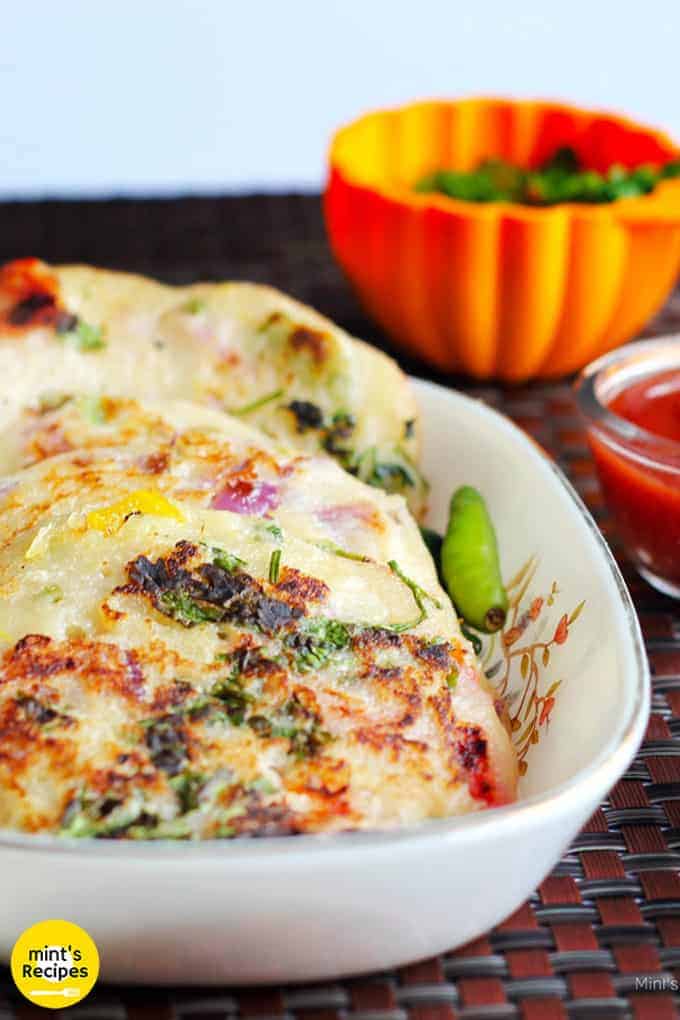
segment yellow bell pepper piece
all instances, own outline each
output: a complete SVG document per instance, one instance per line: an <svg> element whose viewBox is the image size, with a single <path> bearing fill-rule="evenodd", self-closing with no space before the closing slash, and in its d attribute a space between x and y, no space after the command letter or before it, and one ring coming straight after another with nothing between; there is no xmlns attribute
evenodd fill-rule
<svg viewBox="0 0 680 1020"><path fill-rule="evenodd" d="M108 506L91 511L87 514L86 521L88 529L99 530L107 536L115 534L122 526L129 516L140 513L169 518L181 521L185 519L182 513L159 492L151 490L137 490Z"/></svg>

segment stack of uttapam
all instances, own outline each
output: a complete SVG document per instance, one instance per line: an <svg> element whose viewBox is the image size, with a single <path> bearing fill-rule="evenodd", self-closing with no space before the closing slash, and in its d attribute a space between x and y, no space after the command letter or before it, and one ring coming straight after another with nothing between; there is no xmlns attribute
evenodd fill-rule
<svg viewBox="0 0 680 1020"><path fill-rule="evenodd" d="M427 492L417 468L418 420L408 383L393 362L290 299L267 288L238 283L172 288L141 278L78 267L56 268L31 260L10 264L0 273L0 370L4 379L0 420L0 828L122 839L210 838L383 828L474 811L515 799L516 760L508 734L408 508L421 513Z"/></svg>

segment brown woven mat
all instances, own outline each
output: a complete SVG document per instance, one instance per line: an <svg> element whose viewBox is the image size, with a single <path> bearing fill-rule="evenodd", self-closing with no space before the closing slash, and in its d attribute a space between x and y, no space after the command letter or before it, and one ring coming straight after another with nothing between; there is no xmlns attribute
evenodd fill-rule
<svg viewBox="0 0 680 1020"><path fill-rule="evenodd" d="M603 1018L663 1020L680 1016L680 613L674 603L653 592L623 564L640 616L654 676L653 711L645 742L634 762L543 885L513 916L468 947L389 973L309 987L156 991L100 987L81 1005L65 1012L99 1020L139 1020L143 1017L185 1020L444 1020ZM323 233L318 198L291 196L141 202L0 204L0 260L36 253L51 261L84 261L151 273L173 282L202 278L239 278L270 282L315 305L353 332L384 346L384 338L365 320L330 257ZM419 365L401 362L411 371L475 393L512 417L556 458L586 501L617 553L568 385L534 385L510 390L443 379ZM0 971L0 1019L45 1015L18 998L5 971ZM680 331L680 295L676 295L648 332Z"/></svg>

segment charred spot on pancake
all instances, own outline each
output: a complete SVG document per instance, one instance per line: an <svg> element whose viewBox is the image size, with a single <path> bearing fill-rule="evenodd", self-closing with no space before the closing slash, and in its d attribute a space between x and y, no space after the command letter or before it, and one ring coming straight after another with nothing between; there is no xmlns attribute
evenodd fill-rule
<svg viewBox="0 0 680 1020"><path fill-rule="evenodd" d="M468 774L468 785L472 796L478 799L490 800L493 792L493 786L491 779L487 740L479 726L473 725L461 725L456 728L455 747L456 758Z"/></svg>
<svg viewBox="0 0 680 1020"><path fill-rule="evenodd" d="M191 574L183 568L183 564L193 558L198 552L197 546L185 541L179 541L167 557L160 557L154 562L142 554L126 565L129 584L118 590L129 592L142 592L157 597L180 586L191 579Z"/></svg>
<svg viewBox="0 0 680 1020"><path fill-rule="evenodd" d="M80 321L77 315L73 314L59 308L55 315L54 326L57 333L64 334L72 332L78 329Z"/></svg>
<svg viewBox="0 0 680 1020"><path fill-rule="evenodd" d="M196 555L197 547L191 543L179 542L168 556L159 558L153 562L143 555L127 564L129 584L118 590L127 593L137 592L147 594L158 611L188 628L207 622L222 623L226 622L258 628L266 633L276 632L303 614L305 608L266 594L261 583L241 569L227 570L217 562L200 564L193 572L182 566Z"/></svg>
<svg viewBox="0 0 680 1020"><path fill-rule="evenodd" d="M146 727L145 741L151 760L156 767L171 776L177 775L188 764L187 743L187 736L183 716L179 714L169 714L154 720Z"/></svg>
<svg viewBox="0 0 680 1020"><path fill-rule="evenodd" d="M323 425L323 412L317 405L309 401L297 400L293 400L286 407L292 412L295 418L296 424L296 432L303 433L310 429L320 429Z"/></svg>
<svg viewBox="0 0 680 1020"><path fill-rule="evenodd" d="M369 679L379 683L391 683L401 680L403 675L403 669L399 666L380 666L374 663L369 663L362 672L362 678Z"/></svg>
<svg viewBox="0 0 680 1020"><path fill-rule="evenodd" d="M237 671L242 677L263 677L281 672L282 666L273 660L265 657L258 648L245 647L236 650L232 660Z"/></svg>
<svg viewBox="0 0 680 1020"><path fill-rule="evenodd" d="M171 683L157 688L152 705L153 712L163 712L176 707L184 705L195 692L193 687L190 683L180 680L175 680Z"/></svg>
<svg viewBox="0 0 680 1020"><path fill-rule="evenodd" d="M257 327L257 332L266 332L271 327L276 325L284 319L282 312L273 312Z"/></svg>
<svg viewBox="0 0 680 1020"><path fill-rule="evenodd" d="M303 609L310 602L318 603L326 600L330 592L328 585L322 580L305 574L295 568L284 567L279 581L276 587L277 594L281 593L289 596L290 602Z"/></svg>
<svg viewBox="0 0 680 1020"><path fill-rule="evenodd" d="M352 645L356 650L360 650L364 649L369 650L381 648L389 648L398 649L404 646L405 640L401 634L376 626L374 627L366 627L355 633L352 640Z"/></svg>
<svg viewBox="0 0 680 1020"><path fill-rule="evenodd" d="M58 331L66 317L77 322L76 317L69 314L60 304L58 281L45 265L35 258L27 258L13 261L3 266L0 272L0 292L9 301L3 317L7 325L19 330L41 325L55 327Z"/></svg>
<svg viewBox="0 0 680 1020"><path fill-rule="evenodd" d="M448 670L452 663L452 646L447 642L433 642L426 639L409 636L407 642L413 655L439 670Z"/></svg>
<svg viewBox="0 0 680 1020"><path fill-rule="evenodd" d="M285 774L286 789L311 795L318 801L329 801L328 807L336 814L343 809L337 803L337 799L344 796L350 788L351 778L351 767L345 759L338 759L324 756L311 761L298 760L287 768Z"/></svg>
<svg viewBox="0 0 680 1020"><path fill-rule="evenodd" d="M8 699L0 709L0 762L12 762L15 768L20 768L20 763L29 764L36 752L40 741L44 747L48 743L58 757L65 746L63 741L54 736L61 728L73 726L74 720L46 703L44 699L28 693L19 692L16 697Z"/></svg>
<svg viewBox="0 0 680 1020"><path fill-rule="evenodd" d="M322 446L328 453L339 458L344 467L349 468L354 456L354 451L349 442L356 427L356 419L352 414L342 411L338 411L333 416L330 424L325 430Z"/></svg>
<svg viewBox="0 0 680 1020"><path fill-rule="evenodd" d="M48 308L51 315L56 303L55 295L43 292L34 292L21 300L12 307L7 316L7 320L11 325L20 326L28 325L37 321L45 321L45 313Z"/></svg>
<svg viewBox="0 0 680 1020"><path fill-rule="evenodd" d="M230 824L233 831L230 835L245 837L260 838L270 836L293 835L304 830L293 811L283 804L267 804L257 797L251 797L247 803L244 811L232 819Z"/></svg>
<svg viewBox="0 0 680 1020"><path fill-rule="evenodd" d="M170 462L170 452L166 449L158 450L143 457L139 463L140 469L145 473L156 475L161 474L168 469Z"/></svg>
<svg viewBox="0 0 680 1020"><path fill-rule="evenodd" d="M164 558L160 558L154 563L144 556L140 556L128 566L128 575L132 583L138 585L142 590L150 592L164 590L178 583L178 579L185 576L186 572L182 570L184 565L198 554L198 546L183 539L176 544L171 553Z"/></svg>
<svg viewBox="0 0 680 1020"><path fill-rule="evenodd" d="M397 759L402 752L409 750L419 753L428 751L428 745L423 741L408 738L398 730L388 728L378 725L361 727L354 733L354 738L357 742L371 747L379 751L389 751L392 758ZM406 727L407 723L401 723Z"/></svg>
<svg viewBox="0 0 680 1020"><path fill-rule="evenodd" d="M254 599L253 605L244 621L248 623L248 614L265 631L273 631L277 630L301 614L300 610L290 607L287 603L261 595Z"/></svg>
<svg viewBox="0 0 680 1020"><path fill-rule="evenodd" d="M158 783L158 772L149 763L144 753L136 750L125 756L123 761L118 760L112 765L90 770L88 774L88 787L92 793L102 798L101 809L105 815L111 810L111 801L116 802L125 798L135 786L150 787Z"/></svg>
<svg viewBox="0 0 680 1020"><path fill-rule="evenodd" d="M27 453L31 461L39 461L61 453L68 452L74 448L70 440L63 430L60 422L51 422L35 432L27 445Z"/></svg>
<svg viewBox="0 0 680 1020"><path fill-rule="evenodd" d="M6 669L5 674L5 679L12 679L26 677L45 678L54 674L75 669L76 665L75 659L68 651L64 655L51 638L44 635L25 635L5 656Z"/></svg>
<svg viewBox="0 0 680 1020"><path fill-rule="evenodd" d="M67 716L63 716L58 711L32 695L25 694L20 692L17 696L16 701L17 705L27 720L33 722L39 726L43 726L53 722L58 719L65 721L70 721Z"/></svg>
<svg viewBox="0 0 680 1020"><path fill-rule="evenodd" d="M458 759L464 767L469 770L476 769L480 762L486 759L487 747L486 740L478 726L465 725L458 729L457 750Z"/></svg>
<svg viewBox="0 0 680 1020"><path fill-rule="evenodd" d="M329 357L328 335L320 331L304 325L299 325L294 327L289 336L289 345L297 352L307 352L317 364L321 365Z"/></svg>
<svg viewBox="0 0 680 1020"><path fill-rule="evenodd" d="M331 734L322 728L322 719L312 693L301 688L284 704L282 711L272 730L272 735L286 737L289 741L289 752L299 759L311 758L316 756L322 748L332 740Z"/></svg>
<svg viewBox="0 0 680 1020"><path fill-rule="evenodd" d="M76 637L60 641L52 639L44 635L35 634L26 636L3 655L1 683L14 680L44 679L70 673L77 675L83 683L95 690L113 692L120 696L138 702L143 697L144 679L143 673L134 653L126 651L113 644Z"/></svg>

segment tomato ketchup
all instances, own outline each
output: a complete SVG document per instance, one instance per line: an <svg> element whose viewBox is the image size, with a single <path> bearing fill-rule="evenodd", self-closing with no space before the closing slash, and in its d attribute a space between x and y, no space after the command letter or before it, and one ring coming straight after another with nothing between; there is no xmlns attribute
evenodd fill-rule
<svg viewBox="0 0 680 1020"><path fill-rule="evenodd" d="M627 552L644 577L656 587L668 594L680 597L680 344L676 343L677 366L632 376L619 385L614 378L610 387L603 386L600 400L606 412L598 419L589 421L589 440L596 464L604 496Z"/></svg>
<svg viewBox="0 0 680 1020"><path fill-rule="evenodd" d="M680 368L666 370L638 380L612 398L608 403L609 409L619 416L656 435L680 442Z"/></svg>

